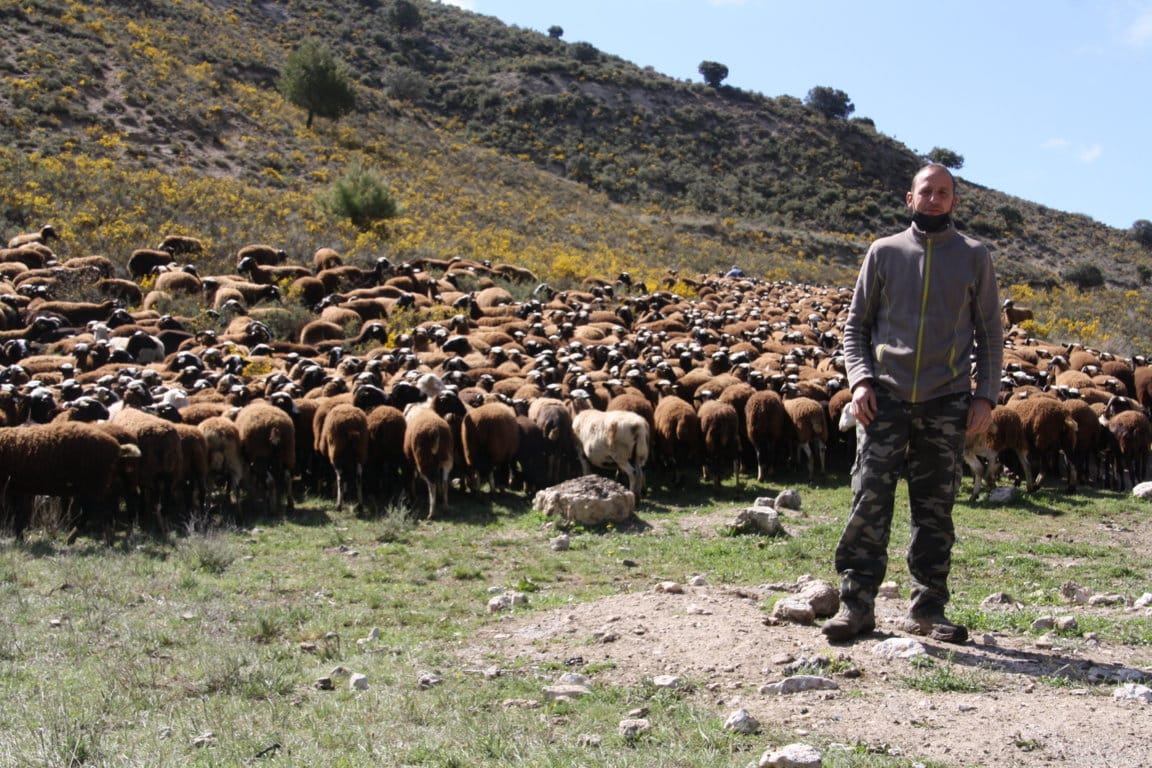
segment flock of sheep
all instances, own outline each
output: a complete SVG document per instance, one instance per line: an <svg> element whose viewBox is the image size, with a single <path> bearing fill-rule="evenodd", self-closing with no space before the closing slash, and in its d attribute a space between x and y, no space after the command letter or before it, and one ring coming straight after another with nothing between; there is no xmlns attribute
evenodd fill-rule
<svg viewBox="0 0 1152 768"><path fill-rule="evenodd" d="M107 538L135 525L164 532L220 515L287 514L303 492L333 496L337 505L401 500L431 517L446 514L452 493L533 492L589 471L610 471L640 497L650 482L670 487L797 471L811 478L848 472L855 451L839 339L851 289L670 272L652 289L622 273L614 278L588 278L574 290L556 291L524 268L458 259L348 265L332 248L318 249L309 265L291 264L283 249L257 244L237 251L235 273L201 276L193 265L206 249L192 236L168 236L155 249L139 249L120 264L102 256L56 257L51 226L13 238L0 253L0 479L8 528L19 538L33 521L38 500L56 497L71 509L79 528ZM1028 338L1008 315L1002 394L990 432L969 441L965 455L974 477L973 499L1007 467L1030 491L1048 479L1074 491L1080 482L1118 489L1145 479L1151 435L1152 371L1142 360ZM266 318L290 302L315 313L292 339L276 338ZM414 320L399 333L387 329L399 312ZM169 306L198 307L197 317L167 314ZM98 293L94 300L75 300L76 285ZM1016 322L1027 309L1008 305Z"/></svg>

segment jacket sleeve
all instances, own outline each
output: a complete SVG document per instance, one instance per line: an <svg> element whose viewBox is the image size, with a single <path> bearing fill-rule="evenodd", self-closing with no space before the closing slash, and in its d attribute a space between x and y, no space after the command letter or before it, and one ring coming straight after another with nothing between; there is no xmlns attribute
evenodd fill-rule
<svg viewBox="0 0 1152 768"><path fill-rule="evenodd" d="M843 343L845 367L850 388L854 388L862 381L875 378L872 334L880 293L877 259L874 249L870 249L865 256L854 290L845 325Z"/></svg>
<svg viewBox="0 0 1152 768"><path fill-rule="evenodd" d="M1004 337L996 275L989 255L985 249L978 262L979 271L973 299L973 323L975 331L975 387L972 395L997 403L1003 360Z"/></svg>

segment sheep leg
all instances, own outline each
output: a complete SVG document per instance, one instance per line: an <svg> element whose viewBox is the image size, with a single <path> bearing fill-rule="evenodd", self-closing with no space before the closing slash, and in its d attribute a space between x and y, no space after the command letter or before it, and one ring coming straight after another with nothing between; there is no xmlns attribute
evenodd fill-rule
<svg viewBox="0 0 1152 768"><path fill-rule="evenodd" d="M984 466L980 458L977 454L964 451L963 459L972 472L973 478L973 489L968 499L969 503L974 503L977 501L980 491L982 477L984 473Z"/></svg>

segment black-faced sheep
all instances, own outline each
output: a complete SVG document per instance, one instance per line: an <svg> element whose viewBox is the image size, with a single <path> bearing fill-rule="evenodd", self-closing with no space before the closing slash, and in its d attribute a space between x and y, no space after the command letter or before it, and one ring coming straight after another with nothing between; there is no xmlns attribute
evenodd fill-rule
<svg viewBox="0 0 1152 768"><path fill-rule="evenodd" d="M233 512L237 509L246 477L246 465L243 457L240 433L235 423L222 415L207 417L195 424L204 436L207 453L207 464L209 485L210 489L222 479L224 482L224 507Z"/></svg>
<svg viewBox="0 0 1152 768"><path fill-rule="evenodd" d="M129 499L129 508L134 520L141 524L149 518L155 521L157 530L166 535L170 528L170 521L176 517L175 496L176 483L182 472L184 463L180 436L172 423L137 408L124 407L112 416L111 424L127 430L141 454L139 469L139 497Z"/></svg>
<svg viewBox="0 0 1152 768"><path fill-rule="evenodd" d="M763 390L755 393L748 399L745 407L747 436L752 445L756 455L758 481L764 482L773 472L778 456L787 456L795 442L795 428L779 394L771 390Z"/></svg>
<svg viewBox="0 0 1152 768"><path fill-rule="evenodd" d="M200 255L205 251L203 243L200 239L191 236L170 234L164 237L156 249L168 252L174 256L191 255Z"/></svg>
<svg viewBox="0 0 1152 768"><path fill-rule="evenodd" d="M368 459L369 437L369 427L366 413L350 403L337 403L324 415L317 439L318 452L327 458L335 474L336 480L336 509L342 509L346 490L350 482L355 486L358 504L363 504L363 469Z"/></svg>
<svg viewBox="0 0 1152 768"><path fill-rule="evenodd" d="M295 507L292 492L292 477L296 456L296 439L295 426L291 416L282 409L266 401L255 401L242 407L235 417L235 422L240 434L242 450L249 470L250 499L267 502L267 508L282 513L290 512Z"/></svg>
<svg viewBox="0 0 1152 768"><path fill-rule="evenodd" d="M1034 490L1035 486L1028 455L1028 442L1023 423L1015 410L1002 406L995 406L992 411L991 424L985 433L966 433L963 459L973 474L973 490L969 497L969 502L975 502L980 494L982 482L986 482L989 487L994 486L999 474L1002 456L1011 455L1018 465L1017 469L1023 474L1026 489L1030 492Z"/></svg>
<svg viewBox="0 0 1152 768"><path fill-rule="evenodd" d="M1065 466L1068 479L1066 488L1069 493L1075 492L1077 481L1077 470L1071 459L1076 446L1076 422L1062 402L1054 397L1039 394L1026 397L1011 397L1005 405L1016 410L1021 418L1029 444L1030 458L1038 468L1035 472L1035 485L1040 486L1044 481L1046 473L1055 472L1059 477L1061 464Z"/></svg>
<svg viewBox="0 0 1152 768"><path fill-rule="evenodd" d="M520 432L515 413L511 407L498 402L481 404L464 414L461 427L461 438L469 488L474 492L479 490L481 484L486 481L491 493L507 486L519 446Z"/></svg>
<svg viewBox="0 0 1152 768"><path fill-rule="evenodd" d="M252 244L241 247L236 253L237 265L246 258L253 258L259 265L277 265L283 263L287 258L287 252L283 249L264 244Z"/></svg>
<svg viewBox="0 0 1152 768"><path fill-rule="evenodd" d="M128 273L133 280L139 280L145 277L156 273L157 269L173 265L175 261L171 253L164 250L142 248L134 250L130 255L127 264Z"/></svg>
<svg viewBox="0 0 1152 768"><path fill-rule="evenodd" d="M452 432L447 421L426 404L414 404L405 413L404 455L407 462L414 471L410 479L410 497L415 499L415 485L417 477L424 480L428 492L428 510L427 519L431 519L447 509L449 476L453 468L455 451Z"/></svg>
<svg viewBox="0 0 1152 768"><path fill-rule="evenodd" d="M721 480L734 473L737 487L740 486L741 443L739 418L734 405L718 400L706 399L697 410L704 443L704 479L713 483L714 488L719 489Z"/></svg>
<svg viewBox="0 0 1152 768"><path fill-rule="evenodd" d="M1034 319L1034 313L1030 308L1017 306L1012 299L1006 299L1003 303L1003 310L1005 321L1005 327L1008 328L1019 325L1024 322Z"/></svg>
<svg viewBox="0 0 1152 768"><path fill-rule="evenodd" d="M571 477L575 472L578 465L578 459L574 449L575 441L572 425L572 415L561 399L550 397L541 397L531 401L528 406L527 415L541 430L545 443L546 481L548 485L555 485Z"/></svg>
<svg viewBox="0 0 1152 768"><path fill-rule="evenodd" d="M86 523L104 530L106 539L118 505L113 490L116 479L124 473L126 465L139 461L140 451L133 445L122 446L106 432L92 425L76 422L0 428L0 488L12 513L11 526L16 537L20 539L29 523L32 503L34 496L48 496L76 500Z"/></svg>
<svg viewBox="0 0 1152 768"><path fill-rule="evenodd" d="M8 240L8 248L18 248L32 244L45 244L53 239L57 239L59 236L52 224L46 224L40 228L37 232L25 233L14 236Z"/></svg>
<svg viewBox="0 0 1152 768"><path fill-rule="evenodd" d="M381 499L387 499L394 495L399 488L398 481L402 481L408 474L404 456L404 439L406 424L402 411L391 405L385 404L374 408L367 414L368 422L369 445L367 465L373 469L368 475L365 487L366 492Z"/></svg>
<svg viewBox="0 0 1152 768"><path fill-rule="evenodd" d="M286 280L290 282L299 278L312 276L312 272L306 267L295 265L264 265L259 263L253 257L246 257L237 264L237 272L242 275L246 275L252 282L263 284L273 284Z"/></svg>
<svg viewBox="0 0 1152 768"><path fill-rule="evenodd" d="M797 460L801 455L806 456L809 480L814 480L817 473L823 475L825 468L825 450L828 438L827 416L822 405L815 400L807 397L789 397L784 399L784 406L795 428L795 443L797 450Z"/></svg>
<svg viewBox="0 0 1152 768"><path fill-rule="evenodd" d="M660 398L654 410L655 430L655 457L659 465L671 472L672 484L678 487L682 485L684 476L699 477L703 467L704 440L699 416L689 403L676 395L670 393Z"/></svg>
<svg viewBox="0 0 1152 768"><path fill-rule="evenodd" d="M1101 420L1107 427L1114 439L1117 453L1116 474L1120 489L1129 488L1145 480L1147 475L1147 466L1152 445L1152 424L1143 410L1133 401L1126 397L1113 397L1106 407ZM1127 486L1124 479L1126 473L1128 480Z"/></svg>
<svg viewBox="0 0 1152 768"><path fill-rule="evenodd" d="M650 443L648 423L643 416L626 411L599 411L592 408L585 393L573 392L573 431L583 474L590 474L593 467L618 470L628 478L629 488L638 500L644 488L644 468L647 462Z"/></svg>

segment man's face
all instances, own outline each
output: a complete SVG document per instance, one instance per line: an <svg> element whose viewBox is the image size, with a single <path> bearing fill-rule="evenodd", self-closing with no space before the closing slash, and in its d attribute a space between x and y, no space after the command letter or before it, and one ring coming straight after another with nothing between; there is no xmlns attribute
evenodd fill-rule
<svg viewBox="0 0 1152 768"><path fill-rule="evenodd" d="M914 212L930 215L951 214L955 208L956 202L952 179L947 171L941 168L928 168L915 177L912 190L907 193L907 204Z"/></svg>

